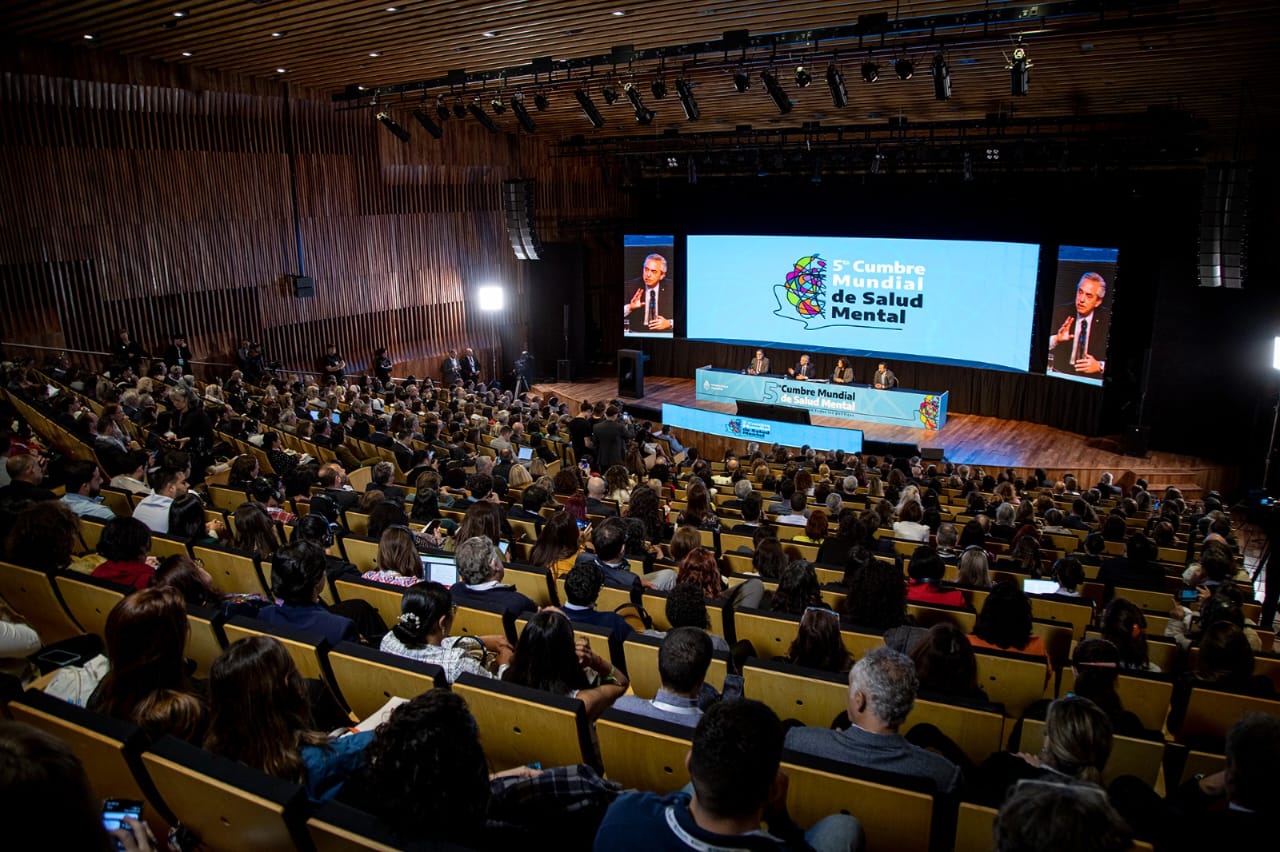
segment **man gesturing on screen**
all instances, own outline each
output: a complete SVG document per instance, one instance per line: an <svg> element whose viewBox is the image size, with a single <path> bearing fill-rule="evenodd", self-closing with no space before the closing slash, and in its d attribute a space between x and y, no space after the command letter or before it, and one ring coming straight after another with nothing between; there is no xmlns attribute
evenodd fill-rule
<svg viewBox="0 0 1280 852"><path fill-rule="evenodd" d="M1055 319L1056 332L1050 337L1049 346L1054 361L1053 370L1062 373L1099 376L1104 372L1109 323L1109 311L1101 305L1105 298L1107 286L1101 275L1088 271L1079 279L1073 306L1065 306L1059 309L1059 318Z"/></svg>
<svg viewBox="0 0 1280 852"><path fill-rule="evenodd" d="M662 255L654 253L646 256L640 281L641 285L634 293L624 309L624 319L639 311L642 315L643 329L652 332L672 331L673 322L670 316L672 309L672 296L662 284L665 279L668 263ZM628 284L636 283L634 278ZM635 328L634 320L631 328Z"/></svg>
<svg viewBox="0 0 1280 852"><path fill-rule="evenodd" d="M805 354L800 357L799 363L794 367L788 369L788 375L802 380L815 378L817 374L814 366L810 361L809 354Z"/></svg>

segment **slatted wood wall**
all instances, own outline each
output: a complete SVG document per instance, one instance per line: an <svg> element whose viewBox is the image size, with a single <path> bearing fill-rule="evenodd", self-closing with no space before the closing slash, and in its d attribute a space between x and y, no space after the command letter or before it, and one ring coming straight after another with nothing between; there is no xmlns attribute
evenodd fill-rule
<svg viewBox="0 0 1280 852"><path fill-rule="evenodd" d="M539 221L544 240L572 239L576 222L614 215L623 203L596 161L554 159L540 138L489 133L471 121L449 121L439 142L419 129L405 145L376 123L371 112L339 112L318 93L290 94L280 85L209 75L199 78L163 65L69 53L42 66L29 57L0 83L0 286L6 310L0 312L0 334L5 342L103 351L121 326L157 352L173 330L184 329L198 360L227 363L242 336L263 341L267 354L293 369L312 369L325 341L335 341L352 371L364 371L376 346L386 345L401 374L435 374L443 351L472 345L488 367L502 364L500 327L539 321L537 294L529 292L530 267L512 255L502 208L501 182L509 177L533 177L539 182ZM304 271L316 279L316 297L296 299L288 276L298 272L285 115L287 97L295 156ZM507 286L508 311L491 317L473 309L474 289L483 282ZM404 106L394 112L404 127L416 127Z"/></svg>

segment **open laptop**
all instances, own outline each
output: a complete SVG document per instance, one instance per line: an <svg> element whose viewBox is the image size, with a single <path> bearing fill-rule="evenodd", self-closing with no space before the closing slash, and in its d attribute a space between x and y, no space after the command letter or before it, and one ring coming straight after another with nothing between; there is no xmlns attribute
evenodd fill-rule
<svg viewBox="0 0 1280 852"><path fill-rule="evenodd" d="M1027 594L1037 595L1052 594L1057 592L1059 585L1055 580L1047 579L1043 579L1023 578L1023 591Z"/></svg>
<svg viewBox="0 0 1280 852"><path fill-rule="evenodd" d="M426 580L437 582L447 586L453 586L458 580L458 574L455 559L452 555L419 554L423 570L423 575Z"/></svg>
<svg viewBox="0 0 1280 852"><path fill-rule="evenodd" d="M517 457L520 462L524 462L531 461L533 457L533 448L528 446L519 446L517 449Z"/></svg>

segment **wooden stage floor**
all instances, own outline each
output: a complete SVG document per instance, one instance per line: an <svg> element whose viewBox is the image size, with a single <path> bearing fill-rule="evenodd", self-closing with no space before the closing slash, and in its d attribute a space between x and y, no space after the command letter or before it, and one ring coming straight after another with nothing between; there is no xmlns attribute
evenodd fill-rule
<svg viewBox="0 0 1280 852"><path fill-rule="evenodd" d="M1039 424L966 414L949 414L945 427L936 431L815 416L812 421L816 425L861 429L866 440L910 443L925 447L941 447L951 462L974 464L989 468L1044 469L1054 476L1073 471L1083 484L1093 485L1102 471L1109 471L1126 484L1139 476L1145 477L1153 490L1171 485L1181 488L1189 498L1214 488L1226 492L1236 484L1238 469L1193 456L1153 451L1145 459L1122 454L1119 436L1088 437ZM641 400L621 399L659 409L664 402L730 413L734 411L732 404L696 400L693 379L645 377L645 397ZM576 414L573 401L606 401L617 397L615 379L578 383L540 383L533 388L544 396L553 394L568 402Z"/></svg>

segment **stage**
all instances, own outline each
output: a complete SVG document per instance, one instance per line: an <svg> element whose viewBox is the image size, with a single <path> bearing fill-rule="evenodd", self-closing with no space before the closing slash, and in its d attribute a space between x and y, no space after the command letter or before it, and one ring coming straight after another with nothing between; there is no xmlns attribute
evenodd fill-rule
<svg viewBox="0 0 1280 852"><path fill-rule="evenodd" d="M1138 476L1146 478L1153 493L1170 485L1179 487L1189 499L1214 489L1226 492L1236 484L1238 469L1193 456L1153 451L1145 458L1123 455L1119 436L1088 437L1039 424L951 412L943 429L934 431L813 415L812 424L863 430L865 441L896 442L943 449L950 461L993 468L1033 469L1041 466L1053 476L1073 471L1084 486L1092 486L1103 471L1109 471L1125 486ZM696 400L693 379L645 377L645 398L637 400L618 396L616 379L574 383L537 383L533 389L545 397L553 394L570 404L570 412L576 415L581 400L595 401L618 399L659 410L664 402L729 413L735 411L732 404ZM697 446L710 456L718 458L729 441L692 432L682 443Z"/></svg>

